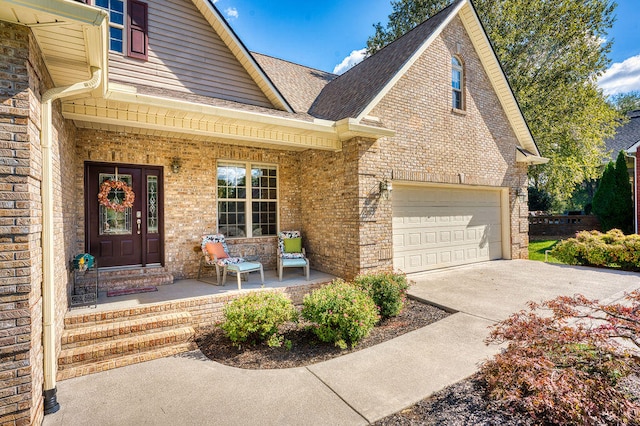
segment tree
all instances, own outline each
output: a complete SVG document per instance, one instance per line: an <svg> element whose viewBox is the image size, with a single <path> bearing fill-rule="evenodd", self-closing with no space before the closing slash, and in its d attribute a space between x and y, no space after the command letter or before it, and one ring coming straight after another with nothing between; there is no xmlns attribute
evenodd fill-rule
<svg viewBox="0 0 640 426"><path fill-rule="evenodd" d="M593 179L598 176L604 155L604 140L613 136L619 115L608 102L596 84L596 79L608 66L607 54L611 46L611 41L606 41L607 30L612 27L615 4L607 0L559 0L555 1L537 0L474 0L474 4L542 154L552 160L548 164L530 167L529 175L534 186L549 193L560 203L569 198L577 185L588 179ZM368 53L372 54L449 3L449 0L392 0L393 11L386 26L374 24L375 34L367 41Z"/></svg>
<svg viewBox="0 0 640 426"><path fill-rule="evenodd" d="M632 233L634 209L633 204L632 191L625 153L620 151L617 158L615 168L615 202L617 207L615 228L622 230L626 234Z"/></svg>
<svg viewBox="0 0 640 426"><path fill-rule="evenodd" d="M599 219L602 229L605 232L615 228L619 229L628 234L632 231L633 217L633 206L631 185L629 180L629 176L624 153L621 151L618 156L616 162L609 162L604 171L599 185L593 199L593 211Z"/></svg>
<svg viewBox="0 0 640 426"><path fill-rule="evenodd" d="M615 95L610 97L610 101L613 106L617 109L619 113L624 114L636 110L640 110L640 91L630 91L632 92L623 93Z"/></svg>

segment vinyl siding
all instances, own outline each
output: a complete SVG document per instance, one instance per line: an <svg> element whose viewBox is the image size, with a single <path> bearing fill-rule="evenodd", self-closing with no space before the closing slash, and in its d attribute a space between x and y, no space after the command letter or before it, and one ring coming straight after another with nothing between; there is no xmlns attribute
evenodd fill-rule
<svg viewBox="0 0 640 426"><path fill-rule="evenodd" d="M149 53L147 62L114 53L109 53L110 71L110 80L121 83L133 83L176 91L180 91L267 107L274 107L231 52L190 0L164 0L160 2L149 2L148 13Z"/></svg>

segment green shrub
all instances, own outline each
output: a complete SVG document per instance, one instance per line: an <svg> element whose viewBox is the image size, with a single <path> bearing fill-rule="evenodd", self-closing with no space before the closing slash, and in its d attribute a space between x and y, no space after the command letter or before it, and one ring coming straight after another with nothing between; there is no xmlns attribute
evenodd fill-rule
<svg viewBox="0 0 640 426"><path fill-rule="evenodd" d="M575 238L570 238L557 244L551 252L552 255L561 261L568 264L614 267L633 271L640 270L640 237L636 234L625 236L619 229L613 229L605 234L595 231L584 231L577 234Z"/></svg>
<svg viewBox="0 0 640 426"><path fill-rule="evenodd" d="M303 303L302 317L313 323L312 330L321 341L332 342L341 349L345 349L349 343L352 347L369 334L379 319L378 310L374 302L366 292L352 284L340 280L336 280L331 283L305 296Z"/></svg>
<svg viewBox="0 0 640 426"><path fill-rule="evenodd" d="M239 347L241 343L248 342L254 343L265 342L270 346L281 346L283 342L282 337L278 335L278 327L288 321L297 321L298 313L291 301L282 294L276 293L260 292L262 293L252 293L238 298L224 307L224 321L220 326L231 341Z"/></svg>
<svg viewBox="0 0 640 426"><path fill-rule="evenodd" d="M380 311L380 315L383 319L392 317L398 315L402 310L406 296L406 292L409 286L405 275L394 273L378 273L372 274L360 275L354 279L354 284L366 291L377 305Z"/></svg>

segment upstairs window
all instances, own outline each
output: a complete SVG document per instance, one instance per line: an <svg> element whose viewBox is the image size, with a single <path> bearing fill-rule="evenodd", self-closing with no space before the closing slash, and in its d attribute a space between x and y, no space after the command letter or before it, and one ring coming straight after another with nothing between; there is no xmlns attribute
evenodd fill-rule
<svg viewBox="0 0 640 426"><path fill-rule="evenodd" d="M452 57L452 105L453 109L464 110L463 93L463 77L464 79L462 62L456 57Z"/></svg>
<svg viewBox="0 0 640 426"><path fill-rule="evenodd" d="M125 0L95 0L95 6L108 10L109 16L109 50L116 53L125 54L131 57L146 60L147 58L148 35L147 22L147 3L136 0Z"/></svg>

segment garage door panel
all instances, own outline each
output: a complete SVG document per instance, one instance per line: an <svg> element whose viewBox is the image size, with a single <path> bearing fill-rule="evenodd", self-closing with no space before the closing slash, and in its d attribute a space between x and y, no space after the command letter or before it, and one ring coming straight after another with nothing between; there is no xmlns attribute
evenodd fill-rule
<svg viewBox="0 0 640 426"><path fill-rule="evenodd" d="M406 188L394 186L393 202L394 267L409 273L449 266L502 258L501 231L501 199L499 191L475 190L464 189L460 190L425 188Z"/></svg>

